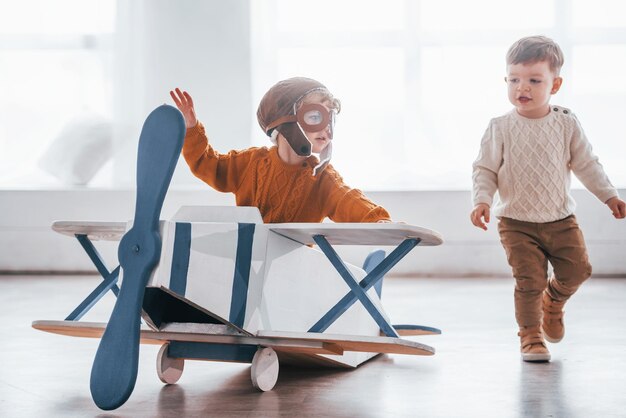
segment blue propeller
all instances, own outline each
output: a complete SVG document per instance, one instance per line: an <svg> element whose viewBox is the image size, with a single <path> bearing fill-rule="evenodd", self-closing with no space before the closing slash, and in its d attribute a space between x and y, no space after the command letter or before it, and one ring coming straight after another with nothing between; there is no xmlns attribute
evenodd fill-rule
<svg viewBox="0 0 626 418"><path fill-rule="evenodd" d="M138 365L141 309L146 285L153 270L159 259L161 250L161 239L159 233L159 218L165 196L180 154L186 130L183 116L175 107L163 105L151 112L144 123L139 141L137 164L137 186L135 212L132 228L123 236L118 248L118 257L123 273L123 279L118 297L106 329L100 342L92 367L90 385L92 397L97 406L104 410L112 410L122 405L132 393L137 377Z"/></svg>

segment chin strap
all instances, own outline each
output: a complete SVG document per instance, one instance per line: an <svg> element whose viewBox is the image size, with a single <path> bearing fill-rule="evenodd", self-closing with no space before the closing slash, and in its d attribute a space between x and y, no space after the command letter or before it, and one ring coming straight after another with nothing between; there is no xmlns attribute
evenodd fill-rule
<svg viewBox="0 0 626 418"><path fill-rule="evenodd" d="M277 129L273 129L271 134L270 137L271 142L275 145L277 145L277 138L279 133Z"/></svg>
<svg viewBox="0 0 626 418"><path fill-rule="evenodd" d="M331 159L332 155L332 142L333 141L329 142L325 149L319 154L320 161L313 169L313 176L316 176L318 172L321 173L325 168L328 164Z"/></svg>
<svg viewBox="0 0 626 418"><path fill-rule="evenodd" d="M319 157L320 161L313 169L313 176L315 176L323 171L328 164L331 159L332 155L332 140L325 149L320 153ZM274 129L271 134L270 137L271 142L275 145L277 145L277 138L279 133L277 129Z"/></svg>

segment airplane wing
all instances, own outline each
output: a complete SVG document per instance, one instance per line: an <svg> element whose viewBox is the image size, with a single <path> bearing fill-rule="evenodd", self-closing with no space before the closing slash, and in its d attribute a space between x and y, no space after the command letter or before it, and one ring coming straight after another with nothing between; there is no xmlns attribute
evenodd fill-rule
<svg viewBox="0 0 626 418"><path fill-rule="evenodd" d="M271 231L306 245L314 245L313 235L324 235L329 243L333 245L397 245L405 239L410 238L417 238L421 239L420 245L432 246L441 245L443 241L441 234L432 230L414 225L398 223L327 223L288 223L266 224ZM64 235L75 237L76 234L87 235L90 240L100 240L119 241L126 231L127 222L73 221L55 221L52 226L53 230Z"/></svg>
<svg viewBox="0 0 626 418"><path fill-rule="evenodd" d="M86 235L91 240L119 241L126 231L127 223L125 222L110 222L88 221L55 221L52 226L52 229L56 232L73 237L76 235Z"/></svg>
<svg viewBox="0 0 626 418"><path fill-rule="evenodd" d="M224 324L172 323L163 326L159 332L143 326L140 331L140 341L145 344L161 344L173 341L225 344L257 345L272 348L279 353L340 355L347 351L379 353L388 353L414 355L433 355L435 351L432 347L416 342L399 338L299 332L261 331L254 336L243 334ZM107 324L99 322L39 320L32 323L32 328L51 333L77 337L100 338L103 334Z"/></svg>
<svg viewBox="0 0 626 418"><path fill-rule="evenodd" d="M363 336L339 334L311 333L307 332L258 331L257 337L269 340L276 340L283 344L290 342L297 344L303 344L306 342L322 342L336 346L336 348L341 350L341 354L345 351L381 353L397 354L420 355L434 355L434 349L426 345L405 339L389 337Z"/></svg>
<svg viewBox="0 0 626 418"><path fill-rule="evenodd" d="M282 224L267 224L269 230L306 245L313 245L317 242L312 238L317 235L323 235L331 245L376 245L380 246L391 245L397 245L408 238L420 238L420 245L435 246L443 243L443 238L438 232L412 225L399 223L284 223Z"/></svg>

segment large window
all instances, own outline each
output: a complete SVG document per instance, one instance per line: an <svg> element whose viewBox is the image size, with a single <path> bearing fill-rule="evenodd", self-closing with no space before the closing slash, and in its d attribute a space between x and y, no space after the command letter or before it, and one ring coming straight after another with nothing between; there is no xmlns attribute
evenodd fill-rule
<svg viewBox="0 0 626 418"><path fill-rule="evenodd" d="M37 171L37 161L64 125L78 114L85 113L97 114L105 118L111 117L112 49L115 15L115 0L0 0L0 185L40 185L53 181L51 177Z"/></svg>
<svg viewBox="0 0 626 418"><path fill-rule="evenodd" d="M619 187L626 187L626 117L626 79L620 74L626 74L626 4L617 0L529 0L522 4L495 0L468 1L412 0L318 0L313 3L284 0L252 2L255 100L276 80L297 75L310 76L323 82L342 100L343 106L336 129L334 164L350 184L367 189L394 190L417 189L466 189L471 187L471 165L477 154L480 139L490 119L511 109L506 96L504 56L512 41L531 34L545 34L560 42L566 56L563 88L551 101L572 109L577 115L611 179Z"/></svg>
<svg viewBox="0 0 626 418"><path fill-rule="evenodd" d="M235 111L219 112L224 100L209 101L228 90L224 87L251 74L253 89L250 110L236 100L238 112L254 110L265 90L279 79L299 75L316 78L326 84L344 104L336 128L333 163L351 185L369 190L464 189L471 188L471 164L477 154L480 139L490 119L509 110L504 83L506 50L515 39L531 34L545 34L557 40L565 51L564 86L552 101L575 111L612 181L619 187L626 187L626 117L626 10L626 3L618 0L528 0L522 4L495 0L338 0L295 1L289 0L257 0L210 3L206 0L125 2L117 0L0 0L0 186L66 185L37 168L40 159L65 124L86 112L110 118L121 133L129 122L124 116L140 121L143 109L168 100L167 90L178 83L196 93L202 115L212 124L212 134L229 145L246 137L247 130L233 139L227 135L234 120L227 120ZM133 142L122 137L109 164L89 185L118 185L132 181L133 158L127 157ZM250 145L268 145L267 139L259 131L251 111ZM237 66L225 59L234 51L246 58L252 53L252 69L245 58ZM180 66L180 62L200 56L195 67ZM229 38L228 47L221 48L216 32ZM189 22L193 11L206 25ZM248 45L248 10L250 15L252 45ZM223 67L224 71L208 74L207 68ZM219 121L207 117L220 114Z"/></svg>

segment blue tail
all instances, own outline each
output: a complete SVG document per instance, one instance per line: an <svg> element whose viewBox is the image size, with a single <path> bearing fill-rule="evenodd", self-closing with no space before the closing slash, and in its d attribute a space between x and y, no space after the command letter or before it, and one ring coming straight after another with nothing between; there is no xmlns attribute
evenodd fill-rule
<svg viewBox="0 0 626 418"><path fill-rule="evenodd" d="M384 250L375 250L370 253L366 258L363 264L363 268L368 274L381 262L382 262L386 255ZM380 299L382 293L382 285L384 277L383 275L377 282L374 286L374 288Z"/></svg>

